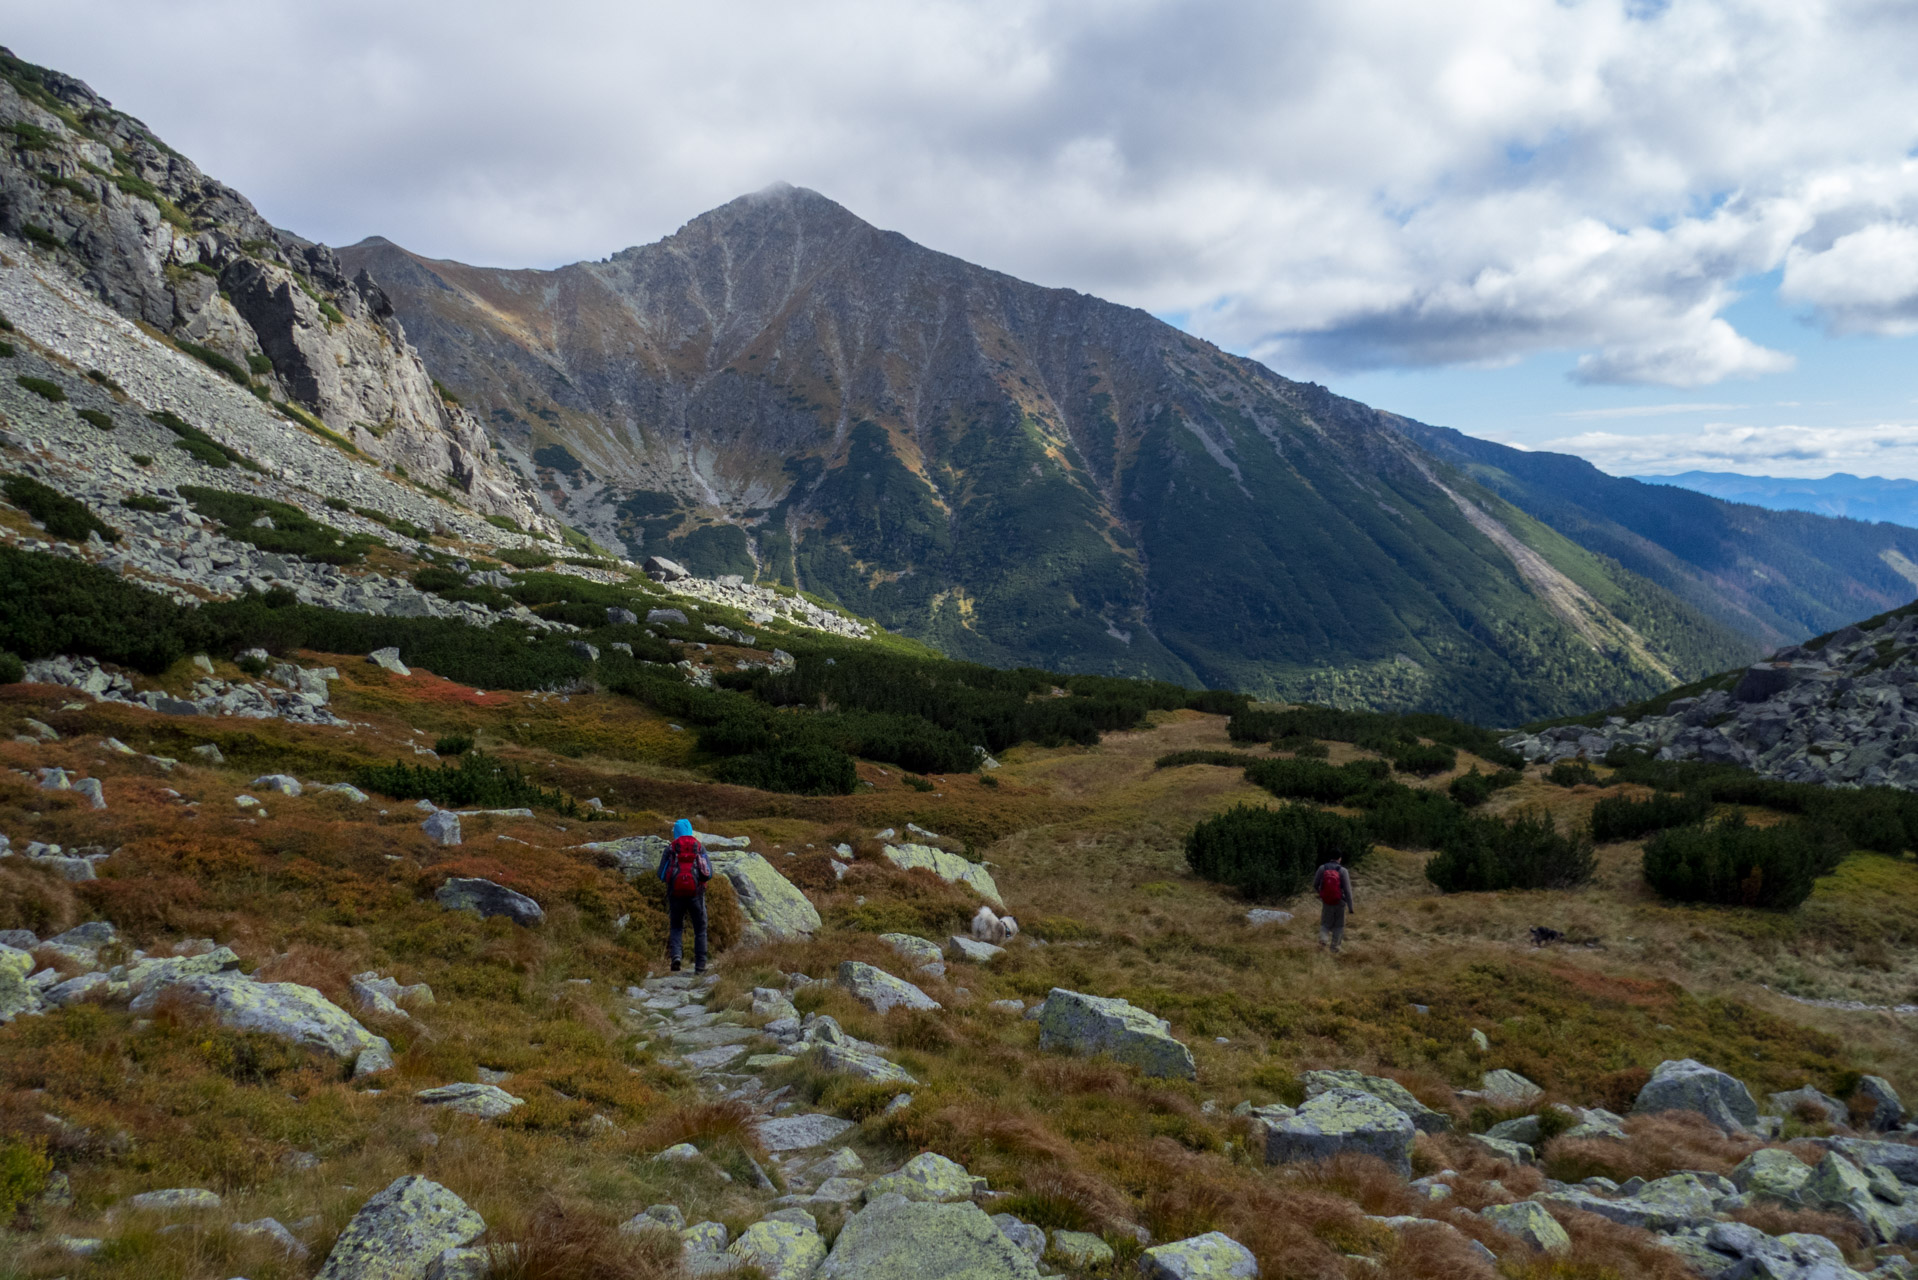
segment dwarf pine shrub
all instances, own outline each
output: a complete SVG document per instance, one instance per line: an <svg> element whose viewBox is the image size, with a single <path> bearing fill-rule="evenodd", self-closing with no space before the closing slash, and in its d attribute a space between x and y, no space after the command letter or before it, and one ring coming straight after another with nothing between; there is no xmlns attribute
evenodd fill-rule
<svg viewBox="0 0 1918 1280"><path fill-rule="evenodd" d="M1439 842L1439 852L1425 864L1426 878L1444 893L1524 889L1567 889L1588 883L1597 869L1591 842L1583 833L1560 833L1551 814L1530 811L1505 821L1468 815Z"/></svg>
<svg viewBox="0 0 1918 1280"><path fill-rule="evenodd" d="M84 542L90 533L96 533L108 543L119 541L119 533L103 522L84 504L30 477L11 474L0 481L0 491L9 503L23 510L42 525L50 536L69 541Z"/></svg>
<svg viewBox="0 0 1918 1280"><path fill-rule="evenodd" d="M506 764L479 750L464 752L455 764L434 767L397 762L389 766L367 766L355 775L356 785L396 799L427 799L445 808L546 808L574 818L582 815L573 800L559 791L544 789L525 778L516 766Z"/></svg>
<svg viewBox="0 0 1918 1280"><path fill-rule="evenodd" d="M1341 854L1349 865L1358 862L1371 848L1360 823L1307 805L1289 804L1274 808L1239 806L1199 824L1186 836L1185 853L1188 866L1202 878L1233 887L1248 898L1273 899L1293 896L1303 891L1317 866Z"/></svg>
<svg viewBox="0 0 1918 1280"><path fill-rule="evenodd" d="M1593 840L1604 843L1642 838L1656 831L1702 822L1712 813L1713 803L1709 795L1688 793L1679 795L1657 793L1640 802L1624 797L1608 797L1597 801L1590 818Z"/></svg>
<svg viewBox="0 0 1918 1280"><path fill-rule="evenodd" d="M1475 765L1469 772L1452 780L1448 787L1450 797L1467 808L1474 808L1484 803L1498 790L1513 786L1522 780L1522 773L1514 769L1502 769L1490 775L1482 774Z"/></svg>
<svg viewBox="0 0 1918 1280"><path fill-rule="evenodd" d="M1794 909L1809 896L1818 877L1834 870L1844 854L1844 840L1834 830L1820 823L1792 822L1765 828L1749 826L1740 812L1717 824L1680 827L1660 832L1647 843L1642 864L1644 879L1660 895L1674 900L1786 910Z"/></svg>

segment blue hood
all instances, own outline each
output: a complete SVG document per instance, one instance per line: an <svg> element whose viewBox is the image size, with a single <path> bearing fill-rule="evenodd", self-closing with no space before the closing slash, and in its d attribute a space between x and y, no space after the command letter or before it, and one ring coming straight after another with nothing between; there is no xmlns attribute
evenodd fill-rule
<svg viewBox="0 0 1918 1280"><path fill-rule="evenodd" d="M674 824L673 833L674 839L694 835L694 830L690 821L686 819L679 819Z"/></svg>

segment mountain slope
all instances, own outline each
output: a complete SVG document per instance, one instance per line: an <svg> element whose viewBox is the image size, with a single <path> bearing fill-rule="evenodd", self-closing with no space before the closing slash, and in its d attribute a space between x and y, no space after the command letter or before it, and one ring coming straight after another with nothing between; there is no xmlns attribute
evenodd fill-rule
<svg viewBox="0 0 1918 1280"><path fill-rule="evenodd" d="M1465 476L1446 482L1391 418L1228 354L1139 312L1070 291L1039 288L922 248L811 192L782 186L727 204L658 243L549 272L492 270L424 259L377 238L338 252L341 262L380 281L437 376L486 415L567 521L626 548L817 591L965 658L1200 681L1274 695L1436 707L1494 720L1592 704L1743 659L1747 640L1680 599L1537 528L1513 533L1513 512Z"/></svg>
<svg viewBox="0 0 1918 1280"><path fill-rule="evenodd" d="M48 252L88 293L273 404L287 420L330 436L375 462L440 489L456 490L478 511L538 527L548 522L518 477L497 458L478 420L440 396L378 287L366 278L350 279L329 250L269 225L241 194L213 180L79 80L22 62L0 48L0 230Z"/></svg>

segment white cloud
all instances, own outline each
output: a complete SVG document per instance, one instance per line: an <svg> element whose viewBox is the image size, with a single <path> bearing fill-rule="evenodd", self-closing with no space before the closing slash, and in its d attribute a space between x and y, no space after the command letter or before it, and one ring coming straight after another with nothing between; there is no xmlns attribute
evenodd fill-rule
<svg viewBox="0 0 1918 1280"><path fill-rule="evenodd" d="M1706 412L1722 412L1744 408L1744 405L1724 403L1673 403L1669 404L1621 406L1561 412L1555 416L1573 419L1613 419L1664 416Z"/></svg>
<svg viewBox="0 0 1918 1280"><path fill-rule="evenodd" d="M1664 475L1696 470L1783 477L1823 477L1836 472L1909 479L1918 477L1918 423L1897 423L1860 427L1750 426L1714 422L1690 433L1633 434L1594 431L1542 442L1532 447L1581 456L1608 473L1624 475Z"/></svg>
<svg viewBox="0 0 1918 1280"><path fill-rule="evenodd" d="M1580 380L1693 386L1780 370L1789 358L1737 332L1725 316L1742 279L1783 268L1786 292L1835 329L1899 333L1918 325L1917 5L1789 0L1461 0L1439 6L1414 0L922 0L723 0L685 7L596 0L261 3L257 0L69 0L53 5L0 0L15 52L84 77L287 225L335 243L378 232L436 257L549 266L659 237L702 210L781 178L812 187L924 243L1015 274L1190 318L1197 332L1296 372L1434 363L1503 364L1544 349L1577 352Z"/></svg>

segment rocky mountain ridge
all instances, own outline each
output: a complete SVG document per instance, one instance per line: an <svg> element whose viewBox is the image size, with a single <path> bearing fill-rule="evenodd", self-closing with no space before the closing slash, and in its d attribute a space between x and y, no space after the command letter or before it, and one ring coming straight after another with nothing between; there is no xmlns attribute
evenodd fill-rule
<svg viewBox="0 0 1918 1280"><path fill-rule="evenodd" d="M1140 312L1065 289L1044 289L911 243L813 192L779 185L704 213L661 241L549 271L492 269L429 259L377 238L337 251L342 262L381 283L436 376L485 417L555 511L610 546L809 590L969 660L1157 677L1339 705L1426 706L1504 723L1645 694L1908 597L1913 586L1880 551L1918 558L1918 535L1779 521L1725 540L1708 528L1728 506L1658 486L1632 486L1667 506L1665 527L1623 530L1535 505L1403 420L1232 356Z"/></svg>
<svg viewBox="0 0 1918 1280"><path fill-rule="evenodd" d="M380 289L367 278L350 279L330 251L268 224L242 195L212 179L82 82L0 52L0 231L35 245L89 293L280 409L282 419L343 438L365 461L459 493L477 510L551 533L551 522L530 498L523 481L495 455L478 420L436 390Z"/></svg>

